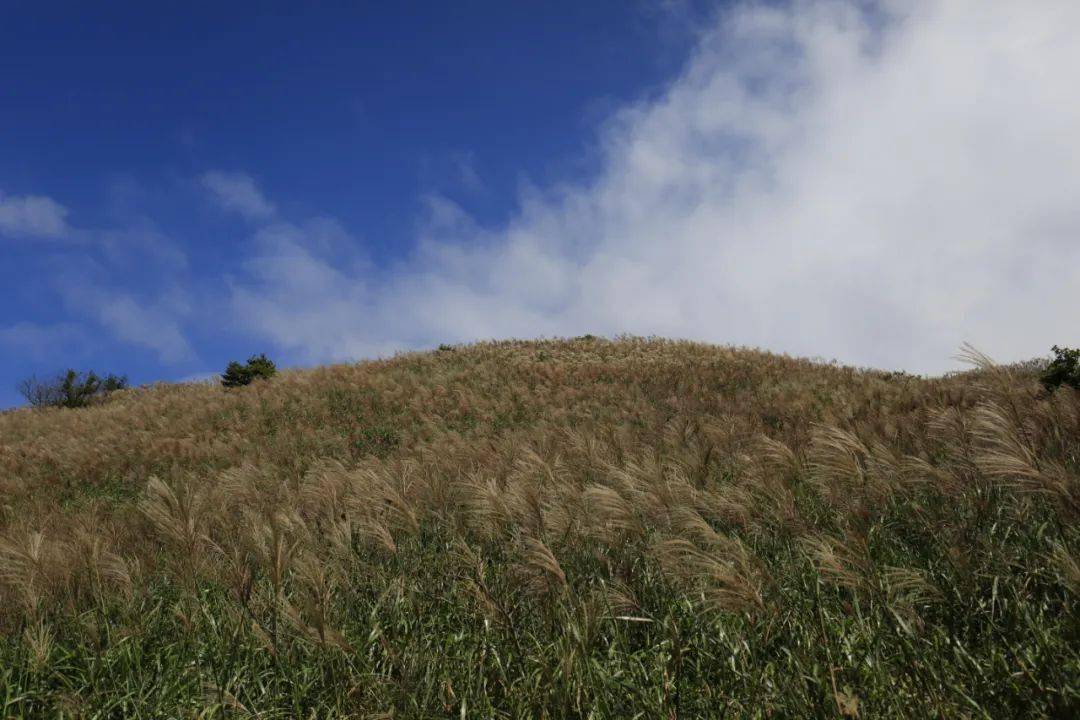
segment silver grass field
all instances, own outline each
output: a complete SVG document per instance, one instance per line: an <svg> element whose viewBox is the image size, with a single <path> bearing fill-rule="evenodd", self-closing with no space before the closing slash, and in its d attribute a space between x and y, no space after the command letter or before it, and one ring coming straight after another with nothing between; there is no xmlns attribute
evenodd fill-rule
<svg viewBox="0 0 1080 720"><path fill-rule="evenodd" d="M1066 386L1049 393L1024 368L1000 367L970 348L971 371L934 379L843 367L747 350L654 339L484 342L366 363L293 371L232 391L206 383L123 390L87 410L15 410L0 416L0 715L17 718L723 718L1076 717L1080 709L1080 394Z"/></svg>

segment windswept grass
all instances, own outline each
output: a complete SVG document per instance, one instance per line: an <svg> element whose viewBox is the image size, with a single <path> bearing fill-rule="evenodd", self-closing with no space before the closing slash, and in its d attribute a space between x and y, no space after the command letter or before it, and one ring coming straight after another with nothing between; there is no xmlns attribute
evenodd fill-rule
<svg viewBox="0 0 1080 720"><path fill-rule="evenodd" d="M121 391L93 409L15 411L0 418L0 704L9 717L383 717L634 718L759 717L1074 717L1080 709L1080 393L1066 386L1047 394L1034 377L970 353L975 371L938 380L857 370L749 351L658 340L490 342L364 364L294 372L232 391L200 384Z"/></svg>

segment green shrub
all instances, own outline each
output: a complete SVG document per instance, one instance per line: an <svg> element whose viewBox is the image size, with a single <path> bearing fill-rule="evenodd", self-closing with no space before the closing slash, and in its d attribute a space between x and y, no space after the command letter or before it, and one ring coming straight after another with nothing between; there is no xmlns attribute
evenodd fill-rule
<svg viewBox="0 0 1080 720"><path fill-rule="evenodd" d="M227 387L234 387L245 386L257 379L267 379L276 374L276 365L264 354L249 357L247 364L241 364L236 361L231 361L222 375L222 386Z"/></svg>
<svg viewBox="0 0 1080 720"><path fill-rule="evenodd" d="M1080 389L1080 349L1061 347L1055 345L1052 349L1055 356L1040 376L1040 380L1047 390L1053 390L1064 384L1076 389Z"/></svg>
<svg viewBox="0 0 1080 720"><path fill-rule="evenodd" d="M18 387L19 391L32 407L57 407L78 408L88 406L94 399L115 391L124 389L129 385L126 376L108 375L102 378L92 371L84 372L69 369L50 380L40 380L35 376L23 380Z"/></svg>

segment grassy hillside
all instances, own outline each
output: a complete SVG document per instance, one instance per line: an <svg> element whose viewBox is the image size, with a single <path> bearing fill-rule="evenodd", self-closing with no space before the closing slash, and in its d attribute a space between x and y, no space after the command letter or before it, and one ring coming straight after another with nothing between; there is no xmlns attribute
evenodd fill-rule
<svg viewBox="0 0 1080 720"><path fill-rule="evenodd" d="M495 343L299 372L233 391L199 384L124 391L87 410L14 411L0 416L0 700L11 717L642 717L1068 717L1080 709L1080 394L1066 387L1049 396L1031 377L990 366L951 378L925 380L704 345L658 341L580 341Z"/></svg>

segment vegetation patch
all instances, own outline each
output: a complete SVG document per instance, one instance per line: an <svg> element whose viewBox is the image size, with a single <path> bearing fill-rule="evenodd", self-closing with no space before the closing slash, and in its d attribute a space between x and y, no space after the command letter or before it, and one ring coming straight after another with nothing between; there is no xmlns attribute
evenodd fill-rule
<svg viewBox="0 0 1080 720"><path fill-rule="evenodd" d="M223 386L228 388L245 386L259 379L267 379L275 375L277 371L274 363L264 354L250 357L246 363L242 364L236 361L231 361L222 375L221 380Z"/></svg>
<svg viewBox="0 0 1080 720"><path fill-rule="evenodd" d="M498 718L927 717L1074 717L1080 705L1080 394L1066 385L1047 393L1038 375L967 353L976 370L940 378L899 376L697 343L625 339L486 343L368 363L282 373L241 393L210 384L131 389L79 411L16 411L0 415L0 700L9 717L471 717Z"/></svg>
<svg viewBox="0 0 1080 720"><path fill-rule="evenodd" d="M1054 346L1052 350L1055 356L1043 371L1040 377L1041 382L1049 391L1064 385L1080 391L1080 349Z"/></svg>
<svg viewBox="0 0 1080 720"><path fill-rule="evenodd" d="M390 427L385 426L363 427L357 431L353 440L353 448L356 454L360 456L372 455L376 457L383 458L398 446L400 442L400 438L397 432Z"/></svg>
<svg viewBox="0 0 1080 720"><path fill-rule="evenodd" d="M105 396L113 392L128 388L127 377L111 374L101 377L92 371L84 372L69 369L50 379L40 379L35 376L26 379L19 383L18 390L30 406L36 408L52 407L73 408L85 407Z"/></svg>

